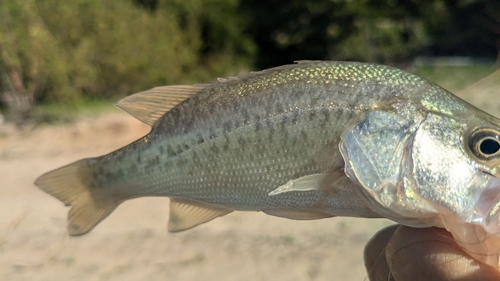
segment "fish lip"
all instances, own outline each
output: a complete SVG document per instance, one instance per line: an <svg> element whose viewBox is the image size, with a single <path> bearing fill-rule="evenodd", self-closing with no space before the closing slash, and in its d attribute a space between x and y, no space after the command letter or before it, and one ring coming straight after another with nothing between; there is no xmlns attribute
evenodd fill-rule
<svg viewBox="0 0 500 281"><path fill-rule="evenodd" d="M474 210L473 214L469 220L482 225L491 234L500 232L500 178L493 176L489 175L491 178L485 187L481 192L476 201L474 205Z"/></svg>

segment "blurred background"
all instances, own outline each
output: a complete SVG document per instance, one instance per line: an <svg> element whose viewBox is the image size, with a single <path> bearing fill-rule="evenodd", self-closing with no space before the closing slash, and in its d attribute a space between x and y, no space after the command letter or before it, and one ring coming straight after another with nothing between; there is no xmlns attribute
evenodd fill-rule
<svg viewBox="0 0 500 281"><path fill-rule="evenodd" d="M440 65L492 65L500 54L500 2L488 0L339 0L320 1L282 0L258 1L226 0L133 0L113 1L83 0L71 1L1 0L0 7L0 108L4 114L13 113L13 118L51 118L50 113L62 106L66 108L95 107L100 100L111 100L158 85L211 81L215 78L291 63L296 60L353 60L390 64L405 68L415 67L415 61L420 62L414 72L435 78L425 66L435 66L437 57L460 57L453 60L441 60ZM473 68L473 76L459 85L445 85L453 90L485 75L493 69ZM38 112L32 108L39 105L50 107Z"/></svg>
<svg viewBox="0 0 500 281"><path fill-rule="evenodd" d="M160 85L197 83L290 63L296 60L348 60L373 62L394 65L430 79L489 113L500 116L500 0L271 0L267 1L243 0L59 0L0 0L0 280L233 280L363 280L366 276L362 257L363 247L374 233L391 222L384 220L337 218L313 221L294 221L268 216L260 213L236 212L185 232L174 234L167 234L168 198L143 198L127 201L94 230L83 237L68 237L66 229L67 209L60 202L37 189L32 183L43 173L82 158L99 156L125 145L146 134L150 128L112 106L121 97Z"/></svg>

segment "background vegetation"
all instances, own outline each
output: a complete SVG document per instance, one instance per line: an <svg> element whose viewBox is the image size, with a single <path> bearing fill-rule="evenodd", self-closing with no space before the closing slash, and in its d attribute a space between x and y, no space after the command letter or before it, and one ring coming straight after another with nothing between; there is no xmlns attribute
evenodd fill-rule
<svg viewBox="0 0 500 281"><path fill-rule="evenodd" d="M70 108L86 103L90 100L115 98L158 85L208 81L218 76L234 75L243 70L266 68L302 59L354 60L396 64L408 63L418 56L470 56L494 59L499 56L500 42L500 1L482 0L273 0L266 1L238 0L75 0L71 1L45 0L1 0L0 5L0 107L7 108L23 119L34 114L33 106L57 104Z"/></svg>

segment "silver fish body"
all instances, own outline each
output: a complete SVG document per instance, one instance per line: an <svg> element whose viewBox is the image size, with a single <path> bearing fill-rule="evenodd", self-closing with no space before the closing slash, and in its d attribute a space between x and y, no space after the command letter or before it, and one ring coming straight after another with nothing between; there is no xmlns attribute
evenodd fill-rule
<svg viewBox="0 0 500 281"><path fill-rule="evenodd" d="M269 214L296 219L315 219L335 216L386 217L411 226L444 226L465 243L461 245L467 250L493 256L482 261L492 264L500 248L493 249L491 240L479 247L466 247L468 241L486 238L456 234L466 229L486 229L484 235L499 238L491 233L498 232L498 200L490 200L500 192L497 150L500 121L473 107L431 82L398 69L380 65L346 62L302 62L211 83L188 86L167 86L136 94L121 101L117 105L153 127L148 135L125 147L102 157L81 160L41 176L35 184L71 207L68 227L70 234L77 235L88 232L126 199L144 196L167 196L171 198L170 231L184 230L236 210L264 211Z"/></svg>

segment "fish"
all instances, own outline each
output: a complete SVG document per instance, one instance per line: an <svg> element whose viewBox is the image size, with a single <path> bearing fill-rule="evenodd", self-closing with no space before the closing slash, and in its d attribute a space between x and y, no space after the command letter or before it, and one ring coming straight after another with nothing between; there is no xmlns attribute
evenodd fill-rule
<svg viewBox="0 0 500 281"><path fill-rule="evenodd" d="M235 211L260 211L270 215L299 220L323 219L338 216L373 218L383 217L411 227L442 227L451 232L459 245L479 261L497 266L500 250L500 120L467 103L436 84L409 72L384 65L356 62L314 61L300 61L295 63L202 84L163 86L129 96L118 102L117 106L151 127L151 133L124 147L101 157L83 159L40 176L34 184L69 207L67 228L70 235L81 235L90 231L124 201L132 198L148 196L170 197L169 232L183 231Z"/></svg>

